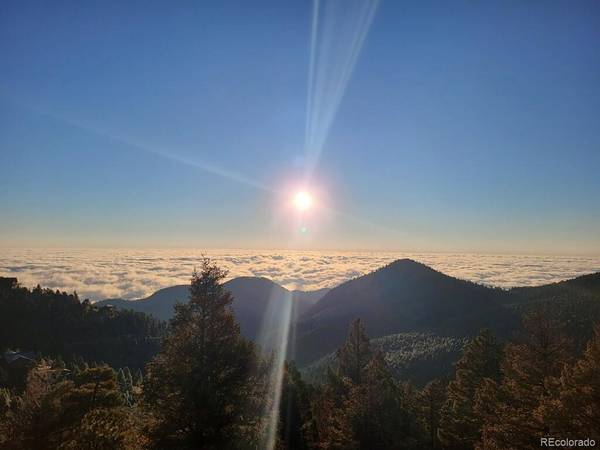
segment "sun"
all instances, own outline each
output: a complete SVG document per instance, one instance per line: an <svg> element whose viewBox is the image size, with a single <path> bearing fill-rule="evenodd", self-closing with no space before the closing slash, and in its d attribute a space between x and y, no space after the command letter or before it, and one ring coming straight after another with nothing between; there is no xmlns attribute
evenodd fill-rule
<svg viewBox="0 0 600 450"><path fill-rule="evenodd" d="M310 193L306 191L298 191L294 196L293 202L295 206L298 211L306 211L312 207L313 203L313 199Z"/></svg>

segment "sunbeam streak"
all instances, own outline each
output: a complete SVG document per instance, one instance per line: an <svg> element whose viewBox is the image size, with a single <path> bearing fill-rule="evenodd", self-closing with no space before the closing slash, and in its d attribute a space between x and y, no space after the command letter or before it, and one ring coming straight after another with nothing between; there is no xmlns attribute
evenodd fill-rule
<svg viewBox="0 0 600 450"><path fill-rule="evenodd" d="M171 151L153 145L149 145L128 137L124 137L113 132L103 129L99 126L87 123L57 114L50 111L27 105L9 98L12 101L21 108L31 111L39 115L45 116L55 121L66 125L103 138L110 141L124 145L130 148L164 158L188 166L196 168L208 173L248 186L274 194L276 192L266 185L238 173L207 162L202 161L189 157L176 154Z"/></svg>
<svg viewBox="0 0 600 450"><path fill-rule="evenodd" d="M305 136L306 178L310 178L318 162L326 140L362 48L378 6L379 0L332 0L326 1L314 0L311 28L306 121Z"/></svg>
<svg viewBox="0 0 600 450"><path fill-rule="evenodd" d="M277 441L277 433L279 422L279 413L287 352L290 330L295 309L291 292L287 292L286 296L282 299L272 292L259 335L258 344L265 351L272 352L273 358L269 369L267 390L269 395L265 401L263 415L266 424L266 428L263 435L261 448L268 450L274 449Z"/></svg>
<svg viewBox="0 0 600 450"><path fill-rule="evenodd" d="M62 118L54 117L60 119L66 123L88 132L96 134L105 138L132 148L180 163L229 180L264 191L273 192L270 188L263 184L237 173L206 162L202 162L192 158L175 154L167 150L144 144L99 129Z"/></svg>

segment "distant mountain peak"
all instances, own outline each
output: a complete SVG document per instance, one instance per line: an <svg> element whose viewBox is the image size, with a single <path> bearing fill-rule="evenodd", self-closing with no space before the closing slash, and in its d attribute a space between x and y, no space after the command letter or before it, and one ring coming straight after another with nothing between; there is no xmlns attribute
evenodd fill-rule
<svg viewBox="0 0 600 450"><path fill-rule="evenodd" d="M431 280L435 279L440 280L447 280L453 278L445 274L436 270L425 264L409 258L398 259L367 274L349 281L351 287L356 287L356 283L372 282L379 283L392 284L412 282L420 282L425 279Z"/></svg>
<svg viewBox="0 0 600 450"><path fill-rule="evenodd" d="M500 304L506 293L447 275L415 260L404 258L392 262L374 271L341 284L324 295L306 314L300 322L297 332L299 339L297 346L302 352L297 359L302 363L311 361L325 350L333 350L344 341L348 324L355 318L362 318L370 336L375 337L408 332L429 332L450 336L461 337L473 335L482 327L500 331L504 328L504 324L513 320L513 314Z"/></svg>
<svg viewBox="0 0 600 450"><path fill-rule="evenodd" d="M294 317L299 317L327 293L329 289L324 289L313 291L291 291L281 286L277 283L265 277L242 276L231 279L224 283L224 288L233 294L233 309L242 332L245 336L253 339L257 336L264 318L269 310L271 314L284 314L275 312L284 307L287 301L293 301ZM173 314L173 307L176 302L187 302L189 298L189 285L177 285L161 289L146 298L133 301L128 301L121 299L108 299L95 303L99 306L110 305L125 309L131 309L149 314L162 320L169 320Z"/></svg>
<svg viewBox="0 0 600 450"><path fill-rule="evenodd" d="M415 260L408 258L402 258L394 261L384 266L376 271L395 270L418 270L418 269L437 272L433 268Z"/></svg>

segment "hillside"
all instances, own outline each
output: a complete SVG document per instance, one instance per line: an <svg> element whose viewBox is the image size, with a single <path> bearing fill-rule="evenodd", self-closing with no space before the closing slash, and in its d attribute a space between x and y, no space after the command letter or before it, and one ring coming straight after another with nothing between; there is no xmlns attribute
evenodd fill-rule
<svg viewBox="0 0 600 450"><path fill-rule="evenodd" d="M573 341L577 350L582 350L585 344L592 337L594 325L600 321L600 273L594 273L546 285L531 287L517 287L510 290L512 295L510 304L519 314L530 309L535 308L542 304L553 310L558 321L563 324L564 330Z"/></svg>
<svg viewBox="0 0 600 450"><path fill-rule="evenodd" d="M396 379L411 382L417 385L422 385L434 378L449 376L452 372L454 363L458 360L468 339L464 338L444 337L438 336L428 333L400 333L371 340L371 347L375 350L382 351L391 370ZM303 375L311 382L320 383L324 381L326 373L328 367L337 368L336 352L332 352L306 367L302 371Z"/></svg>
<svg viewBox="0 0 600 450"><path fill-rule="evenodd" d="M373 272L346 282L328 292L307 312L298 325L296 346L298 350L297 361L301 365L311 362L339 347L344 340L348 325L354 318L361 317L369 335L374 338L398 333L415 332L432 333L443 336L463 337L472 335L482 328L488 328L501 336L509 334L518 323L515 311L504 306L513 294L500 289L491 288L448 276L414 260L405 259L394 262Z"/></svg>
<svg viewBox="0 0 600 450"><path fill-rule="evenodd" d="M80 301L77 295L38 287L31 289L20 287L15 282L10 285L1 282L8 279L0 277L0 350L19 349L37 352L43 355L61 356L66 360L71 359L75 356L90 362L105 362L117 367L142 368L155 354L164 331L163 323L145 314L125 310L119 311L109 308L91 304L88 300Z"/></svg>
<svg viewBox="0 0 600 450"><path fill-rule="evenodd" d="M261 324L268 310L271 315L278 317L284 313L286 302L291 300L293 305L292 315L297 318L301 316L323 296L329 290L325 289L304 292L296 290L290 291L269 279L254 277L238 277L225 282L225 288L231 292L234 298L233 305L234 312L242 333L247 338L256 339L260 331ZM128 309L146 313L162 320L169 320L172 316L174 303L188 301L188 285L178 285L159 290L146 298L129 301L121 299L110 299L97 302L97 306L111 305L123 309Z"/></svg>
<svg viewBox="0 0 600 450"><path fill-rule="evenodd" d="M591 274L583 275L575 278L540 286L526 287L516 287L509 290L514 294L513 299L517 299L519 303L528 302L545 301L549 300L556 301L562 301L576 299L580 300L589 299L600 300L600 273L593 273Z"/></svg>

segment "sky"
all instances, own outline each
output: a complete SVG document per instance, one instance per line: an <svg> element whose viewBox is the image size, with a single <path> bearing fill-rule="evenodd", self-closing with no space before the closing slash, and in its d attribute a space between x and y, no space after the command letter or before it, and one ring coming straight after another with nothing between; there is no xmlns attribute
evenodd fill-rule
<svg viewBox="0 0 600 450"><path fill-rule="evenodd" d="M380 1L338 3L324 0L315 10L309 1L129 2L54 2L8 1L0 5L0 247L271 248L600 255L600 4L594 1L410 2ZM298 188L311 192L315 205L310 211L298 212L289 202Z"/></svg>

